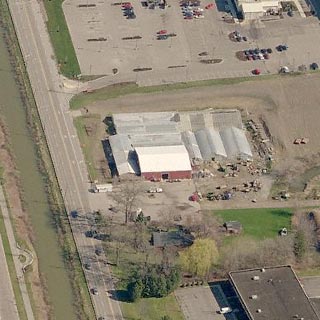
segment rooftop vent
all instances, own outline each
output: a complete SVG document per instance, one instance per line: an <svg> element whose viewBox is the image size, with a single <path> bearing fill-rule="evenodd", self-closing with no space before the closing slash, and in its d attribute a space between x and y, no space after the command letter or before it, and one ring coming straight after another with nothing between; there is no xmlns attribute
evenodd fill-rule
<svg viewBox="0 0 320 320"><path fill-rule="evenodd" d="M261 309L257 309L256 312L258 313L262 313L262 310Z"/></svg>
<svg viewBox="0 0 320 320"><path fill-rule="evenodd" d="M254 281L260 280L260 277L258 276L253 276L252 280L256 280Z"/></svg>
<svg viewBox="0 0 320 320"><path fill-rule="evenodd" d="M252 295L251 294L250 299L256 300L258 297L258 295Z"/></svg>

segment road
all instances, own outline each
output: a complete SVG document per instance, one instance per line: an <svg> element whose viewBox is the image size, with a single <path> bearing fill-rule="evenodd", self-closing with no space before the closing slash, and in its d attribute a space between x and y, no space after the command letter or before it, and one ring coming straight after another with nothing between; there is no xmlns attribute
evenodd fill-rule
<svg viewBox="0 0 320 320"><path fill-rule="evenodd" d="M69 109L69 101L72 96L73 90L64 86L64 79L58 73L53 51L42 14L43 10L37 0L9 0L8 3L30 80L36 102L48 144L67 211L77 210L81 215L85 216L92 211L89 204L88 195L89 184L87 171L78 139L73 125L73 121ZM106 319L122 319L122 315L119 302L110 296L114 289L108 266L95 257L95 271L93 277L91 271L84 271L89 289L96 288L99 294L91 296L97 319L102 316ZM80 229L78 221L69 217L74 237L81 260L93 259L95 249L99 241L85 237L83 230L86 220L82 223Z"/></svg>

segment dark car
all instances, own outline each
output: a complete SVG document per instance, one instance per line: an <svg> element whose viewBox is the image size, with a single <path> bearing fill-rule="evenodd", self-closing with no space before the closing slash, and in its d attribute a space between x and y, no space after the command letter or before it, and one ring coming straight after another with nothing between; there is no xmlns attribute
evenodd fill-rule
<svg viewBox="0 0 320 320"><path fill-rule="evenodd" d="M267 51L268 54L271 54L272 53L272 49L270 48L268 48Z"/></svg>
<svg viewBox="0 0 320 320"><path fill-rule="evenodd" d="M249 52L252 56L254 54L254 50L250 49Z"/></svg>
<svg viewBox="0 0 320 320"><path fill-rule="evenodd" d="M252 59L254 60L258 60L258 56L256 55L252 55Z"/></svg>
<svg viewBox="0 0 320 320"><path fill-rule="evenodd" d="M283 49L282 45L278 45L276 48L276 49L278 52L282 52L283 50Z"/></svg>
<svg viewBox="0 0 320 320"><path fill-rule="evenodd" d="M87 270L91 270L91 264L89 263L85 263L84 266L85 269Z"/></svg>
<svg viewBox="0 0 320 320"><path fill-rule="evenodd" d="M78 216L79 215L77 210L74 210L70 212L71 217L73 218L77 218Z"/></svg>
<svg viewBox="0 0 320 320"><path fill-rule="evenodd" d="M102 249L98 248L95 250L95 254L98 256L101 256L103 252Z"/></svg>
<svg viewBox="0 0 320 320"><path fill-rule="evenodd" d="M96 236L97 235L97 231L95 230L89 230L85 232L85 236L89 238L92 238Z"/></svg>
<svg viewBox="0 0 320 320"><path fill-rule="evenodd" d="M91 290L90 290L93 295L98 295L98 291L97 288L91 288Z"/></svg>
<svg viewBox="0 0 320 320"><path fill-rule="evenodd" d="M319 68L318 64L314 62L315 63L310 64L310 68L311 70L315 70L319 69Z"/></svg>
<svg viewBox="0 0 320 320"><path fill-rule="evenodd" d="M242 40L246 42L247 41L247 37L245 35L244 37L243 35Z"/></svg>
<svg viewBox="0 0 320 320"><path fill-rule="evenodd" d="M267 53L267 49L262 49L259 51L263 54Z"/></svg>
<svg viewBox="0 0 320 320"><path fill-rule="evenodd" d="M128 15L127 14L127 19L135 19L136 17L137 16L133 13Z"/></svg>
<svg viewBox="0 0 320 320"><path fill-rule="evenodd" d="M260 52L260 49L256 48L255 50L254 48L254 53L257 54L261 53Z"/></svg>

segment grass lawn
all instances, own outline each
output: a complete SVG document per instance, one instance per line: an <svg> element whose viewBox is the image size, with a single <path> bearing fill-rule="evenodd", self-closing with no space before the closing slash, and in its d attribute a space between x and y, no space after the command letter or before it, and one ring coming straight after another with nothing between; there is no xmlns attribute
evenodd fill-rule
<svg viewBox="0 0 320 320"><path fill-rule="evenodd" d="M86 126L90 124L94 129L94 124L100 121L100 115L94 115L76 117L74 120L74 124L80 141L81 147L83 151L84 156L91 181L95 181L98 177L98 173L93 158L94 146L96 142L96 138L94 134L91 136L87 135Z"/></svg>
<svg viewBox="0 0 320 320"><path fill-rule="evenodd" d="M154 298L142 299L136 303L132 303L122 302L121 307L123 314L125 320L140 320L144 319L153 320L161 320L162 317L166 315L170 316L170 319L175 320L183 320L184 318L174 295L172 294L168 296L163 298Z"/></svg>
<svg viewBox="0 0 320 320"><path fill-rule="evenodd" d="M55 53L58 64L59 64L61 73L67 77L71 78L75 77L81 73L79 65L65 18L62 8L63 0L44 0L45 7L48 19L47 24L48 31L50 35L51 40Z"/></svg>
<svg viewBox="0 0 320 320"><path fill-rule="evenodd" d="M274 237L278 235L278 231L283 227L290 229L292 213L290 209L278 209L262 208L260 209L248 209L226 210L220 210L214 211L214 214L220 217L225 221L239 221L242 225L243 229L242 234L244 236L250 236L257 239L263 239L270 238Z"/></svg>

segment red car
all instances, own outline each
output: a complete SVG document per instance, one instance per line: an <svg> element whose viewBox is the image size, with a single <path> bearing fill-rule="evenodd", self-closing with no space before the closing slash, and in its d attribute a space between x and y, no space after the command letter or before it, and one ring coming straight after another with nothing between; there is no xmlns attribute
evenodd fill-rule
<svg viewBox="0 0 320 320"><path fill-rule="evenodd" d="M260 69L255 69L251 72L255 75L260 75L261 73Z"/></svg>
<svg viewBox="0 0 320 320"><path fill-rule="evenodd" d="M162 35L167 34L167 30L161 30L157 32L157 34Z"/></svg>

